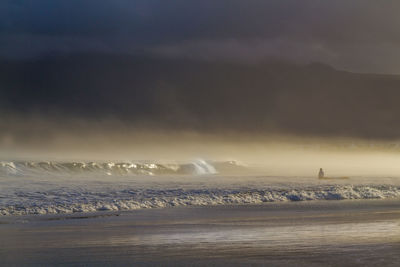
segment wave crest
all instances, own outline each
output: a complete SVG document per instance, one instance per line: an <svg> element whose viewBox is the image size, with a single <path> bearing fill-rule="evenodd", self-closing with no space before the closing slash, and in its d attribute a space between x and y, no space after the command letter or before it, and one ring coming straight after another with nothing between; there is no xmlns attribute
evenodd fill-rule
<svg viewBox="0 0 400 267"><path fill-rule="evenodd" d="M72 175L85 173L85 174L108 175L189 175L210 175L220 173L225 173L231 171L244 170L245 168L234 161L220 162L212 162L199 159L192 162L178 164L174 163L170 164L164 164L152 162L139 162L135 163L129 162L61 162L43 161L39 162L23 161L0 162L0 174L7 175L22 175L45 174L50 174L54 175L61 174L68 174Z"/></svg>

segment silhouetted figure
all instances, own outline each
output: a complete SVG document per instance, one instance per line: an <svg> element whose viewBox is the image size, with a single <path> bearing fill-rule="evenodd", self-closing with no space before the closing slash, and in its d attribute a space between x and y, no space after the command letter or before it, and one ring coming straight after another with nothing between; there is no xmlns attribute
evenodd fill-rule
<svg viewBox="0 0 400 267"><path fill-rule="evenodd" d="M324 178L324 172L322 168L320 168L318 176L320 179L323 178Z"/></svg>

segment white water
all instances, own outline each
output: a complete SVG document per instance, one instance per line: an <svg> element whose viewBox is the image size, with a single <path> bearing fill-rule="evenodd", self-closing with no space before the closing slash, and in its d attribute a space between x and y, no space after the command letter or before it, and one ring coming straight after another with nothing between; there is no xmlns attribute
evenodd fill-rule
<svg viewBox="0 0 400 267"><path fill-rule="evenodd" d="M314 177L237 175L227 175L231 171L242 171L246 168L233 162L207 162L201 159L193 162L176 164L164 164L147 162L135 163L121 163L105 162L101 163L67 162L0 162L0 215L54 214L59 213L129 210L135 209L198 205L225 205L282 201L336 200L349 199L380 199L400 197L400 177L352 177L348 180L319 180Z"/></svg>
<svg viewBox="0 0 400 267"><path fill-rule="evenodd" d="M44 174L59 175L70 175L83 174L100 175L104 174L111 175L160 175L175 174L198 175L217 174L216 166L227 166L233 169L241 167L235 162L216 162L214 163L199 159L195 161L187 163L182 163L164 164L152 162L73 162L59 162L43 161L39 162L29 161L4 161L0 162L0 174L21 176L28 175L40 175Z"/></svg>

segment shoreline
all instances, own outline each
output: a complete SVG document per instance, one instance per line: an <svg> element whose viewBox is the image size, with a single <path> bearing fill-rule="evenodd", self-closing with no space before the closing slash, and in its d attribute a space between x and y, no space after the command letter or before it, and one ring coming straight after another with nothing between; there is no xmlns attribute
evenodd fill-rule
<svg viewBox="0 0 400 267"><path fill-rule="evenodd" d="M155 207L127 210L96 211L90 212L53 213L43 214L4 215L0 217L0 224L5 224L22 222L51 221L75 220L86 219L92 219L113 217L128 216L138 214L164 211L197 210L205 209L209 210L218 209L224 209L229 210L236 209L250 209L259 208L266 209L271 211L279 209L295 209L293 210L315 207L315 209L333 209L336 207L349 207L353 206L359 208L361 203L364 204L368 203L370 205L361 207L366 210L370 206L372 207L384 205L386 207L391 205L396 206L400 201L400 197L380 199L376 198L364 199L338 199L316 200L277 201L254 203L238 203L228 204L198 205L176 206L159 207Z"/></svg>
<svg viewBox="0 0 400 267"><path fill-rule="evenodd" d="M220 266L261 265L279 265L295 264L299 266L316 266L320 264L336 266L358 265L369 266L378 264L374 257L378 254L391 263L400 261L398 253L400 246L400 200L358 200L294 202L223 206L183 207L139 210L114 213L109 212L63 216L57 215L26 216L0 225L0 235L3 241L0 245L0 255L5 265L32 266L40 265L117 266L133 265L138 266L203 266L216 265Z"/></svg>

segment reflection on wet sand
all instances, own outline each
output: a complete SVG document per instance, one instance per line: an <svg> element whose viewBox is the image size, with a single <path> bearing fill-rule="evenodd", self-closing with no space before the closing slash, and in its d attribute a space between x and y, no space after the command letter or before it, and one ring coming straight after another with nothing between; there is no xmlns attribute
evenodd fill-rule
<svg viewBox="0 0 400 267"><path fill-rule="evenodd" d="M21 265L55 265L59 264L82 265L171 265L241 265L245 264L285 266L291 264L306 266L322 264L330 266L392 264L400 261L399 251L400 247L400 200L365 200L363 201L331 201L253 205L164 209L144 210L119 214L120 216L103 216L64 220L51 217L29 217L16 219L0 226L0 233L4 241L0 246L0 254L5 263Z"/></svg>

